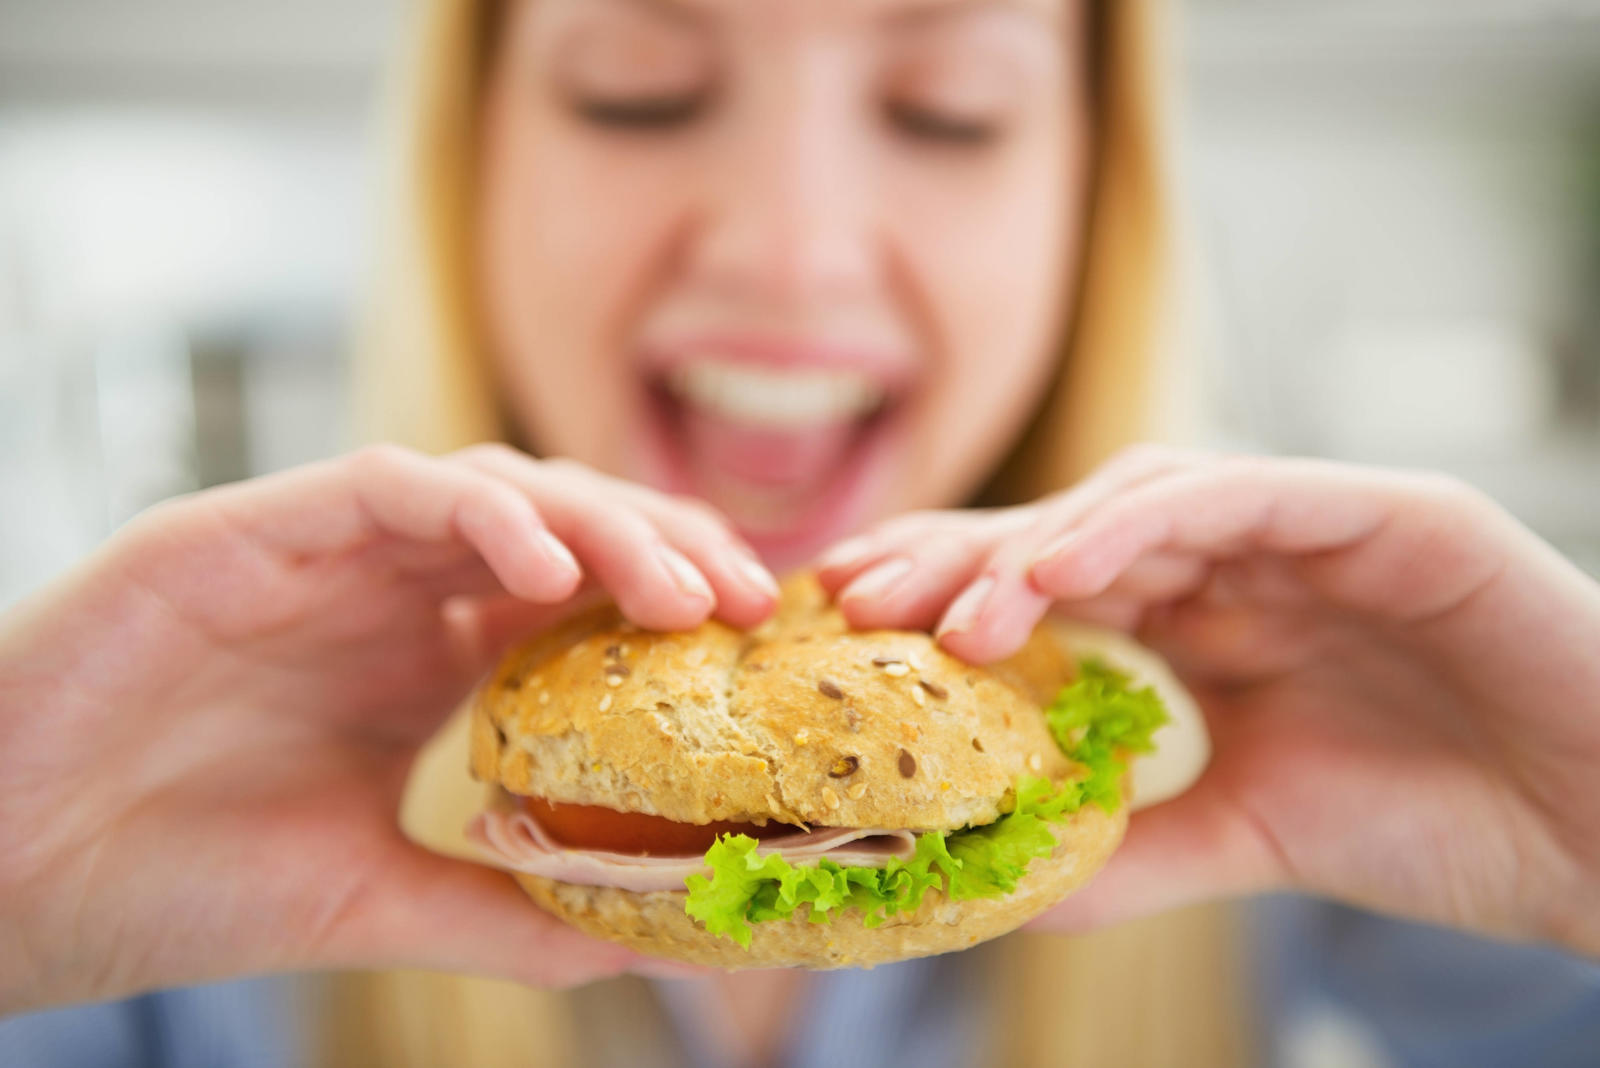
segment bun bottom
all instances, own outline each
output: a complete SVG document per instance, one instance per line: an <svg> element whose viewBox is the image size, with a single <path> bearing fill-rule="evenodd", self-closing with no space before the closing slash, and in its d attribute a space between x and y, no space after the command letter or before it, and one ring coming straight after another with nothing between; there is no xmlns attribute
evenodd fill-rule
<svg viewBox="0 0 1600 1068"><path fill-rule="evenodd" d="M589 935L620 943L643 954L730 970L794 967L813 969L864 967L963 949L1012 931L1087 883L1102 867L1121 840L1126 824L1126 804L1113 815L1089 805L1066 822L1051 827L1059 842L1051 857L1035 860L1014 892L1003 897L953 901L931 891L916 912L895 915L876 928L865 928L858 910L846 910L827 923L811 924L804 915L752 924L752 942L748 951L728 938L711 935L684 911L687 891L632 892L615 888L577 885L519 872L516 879L539 905Z"/></svg>

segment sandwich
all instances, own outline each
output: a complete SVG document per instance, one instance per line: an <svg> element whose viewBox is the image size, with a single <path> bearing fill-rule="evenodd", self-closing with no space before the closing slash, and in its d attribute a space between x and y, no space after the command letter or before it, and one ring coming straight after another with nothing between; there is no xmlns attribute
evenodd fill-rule
<svg viewBox="0 0 1600 1068"><path fill-rule="evenodd" d="M1126 828L1130 756L1147 751L1167 715L1157 694L1094 658L1081 660L1046 626L1014 658L986 667L971 666L943 652L925 632L851 630L812 578L802 575L787 582L775 617L749 633L712 622L680 634L641 631L604 606L539 635L509 652L478 694L472 712L471 772L490 787L489 801L467 831L489 862L512 872L536 903L584 931L652 955L729 969L858 967L961 949L1013 930L1088 882L1113 853Z"/></svg>

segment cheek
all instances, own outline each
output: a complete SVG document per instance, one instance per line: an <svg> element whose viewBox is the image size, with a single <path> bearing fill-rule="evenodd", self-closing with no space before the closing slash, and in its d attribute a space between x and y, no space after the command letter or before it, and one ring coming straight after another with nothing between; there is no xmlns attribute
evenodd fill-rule
<svg viewBox="0 0 1600 1068"><path fill-rule="evenodd" d="M965 187L951 183L905 203L916 208L915 219L908 216L905 243L908 280L917 288L935 344L936 369L917 423L919 473L906 487L918 495L905 505L943 507L958 504L989 477L1039 403L1057 360L1073 280L1077 274L1083 225L1083 165L1070 155L1071 146L1042 147L988 173L974 175Z"/></svg>
<svg viewBox="0 0 1600 1068"><path fill-rule="evenodd" d="M482 296L495 365L520 430L542 453L566 455L615 473L626 464L617 444L639 401L630 343L644 296L670 248L675 210L662 170L619 159L616 148L570 128L559 116L538 114L535 108L522 106L491 117L487 132L480 227Z"/></svg>

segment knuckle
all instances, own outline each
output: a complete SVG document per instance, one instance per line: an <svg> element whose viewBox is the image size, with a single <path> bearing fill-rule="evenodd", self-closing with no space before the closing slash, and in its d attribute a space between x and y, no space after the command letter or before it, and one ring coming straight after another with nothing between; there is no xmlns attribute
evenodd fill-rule
<svg viewBox="0 0 1600 1068"><path fill-rule="evenodd" d="M601 477L593 469L575 460L565 457L553 457L534 461L540 468L553 474L565 477L579 477L596 478Z"/></svg>
<svg viewBox="0 0 1600 1068"><path fill-rule="evenodd" d="M705 532L713 532L724 535L731 534L732 526L719 510L704 500L689 494L676 494L669 498L670 503L679 510L687 519L696 524Z"/></svg>
<svg viewBox="0 0 1600 1068"><path fill-rule="evenodd" d="M1119 470L1155 470L1179 464L1192 458L1192 454L1187 450L1159 442L1139 442L1125 447L1117 452L1107 466Z"/></svg>
<svg viewBox="0 0 1600 1068"><path fill-rule="evenodd" d="M425 456L415 450L395 443L385 442L363 446L348 456L349 471L358 479L387 478L414 467Z"/></svg>
<svg viewBox="0 0 1600 1068"><path fill-rule="evenodd" d="M999 540L1010 540L1018 538L1037 544L1053 539L1071 526L1074 519L1078 518L1075 510L1068 508L1052 508L1041 510L1030 516L1021 517L1015 526L1004 528L999 533Z"/></svg>
<svg viewBox="0 0 1600 1068"><path fill-rule="evenodd" d="M528 457L516 449L502 442L480 442L461 449L454 455L459 459L470 464L502 464L510 462L526 462Z"/></svg>
<svg viewBox="0 0 1600 1068"><path fill-rule="evenodd" d="M1062 512L1072 512L1075 502L1079 499L1082 482L1050 493L1015 510L1024 518L1009 520L1025 527L1052 519Z"/></svg>
<svg viewBox="0 0 1600 1068"><path fill-rule="evenodd" d="M117 533L117 541L142 552L160 544L162 539L173 531L181 530L205 519L211 506L209 492L204 491L165 498L144 508L124 524Z"/></svg>
<svg viewBox="0 0 1600 1068"><path fill-rule="evenodd" d="M1276 457L1242 453L1218 458L1214 462L1211 469L1220 477L1225 477L1243 481L1255 480L1270 476L1275 472L1287 470L1295 461Z"/></svg>
<svg viewBox="0 0 1600 1068"><path fill-rule="evenodd" d="M924 528L927 512L914 512L899 515L882 520L868 527L862 532L863 536L879 542L901 542L913 537Z"/></svg>
<svg viewBox="0 0 1600 1068"><path fill-rule="evenodd" d="M1483 491L1457 476L1445 473L1429 471L1416 473L1411 478L1420 497L1436 507L1453 512L1476 514L1499 510L1499 506Z"/></svg>
<svg viewBox="0 0 1600 1068"><path fill-rule="evenodd" d="M644 513L625 503L609 506L595 513L592 521L595 528L602 527L615 531L619 538L643 546L659 547L666 544L667 540L657 525Z"/></svg>
<svg viewBox="0 0 1600 1068"><path fill-rule="evenodd" d="M575 500L602 497L609 501L615 499L623 483L578 461L563 457L554 457L547 459L527 458L528 468L541 485Z"/></svg>
<svg viewBox="0 0 1600 1068"><path fill-rule="evenodd" d="M948 509L944 510L923 510L905 513L884 520L870 529L869 533L874 537L899 542L914 540L920 541L938 533L970 527L981 520L981 513Z"/></svg>

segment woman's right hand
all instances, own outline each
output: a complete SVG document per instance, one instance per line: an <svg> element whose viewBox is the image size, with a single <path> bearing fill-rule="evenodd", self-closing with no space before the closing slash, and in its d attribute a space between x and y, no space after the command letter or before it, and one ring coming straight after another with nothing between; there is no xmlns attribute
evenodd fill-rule
<svg viewBox="0 0 1600 1068"><path fill-rule="evenodd" d="M389 446L164 503L129 524L86 563L0 620L0 1012L246 973L320 967L411 965L498 975L540 985L570 984L650 963L616 946L587 938L536 909L503 873L434 855L407 841L395 826L399 795L415 755L511 638L567 615L588 591L605 592L641 627L690 628L714 614L735 626L754 625L772 611L778 587L750 549L712 511L561 461L536 461L502 446L480 446L440 459Z"/></svg>

